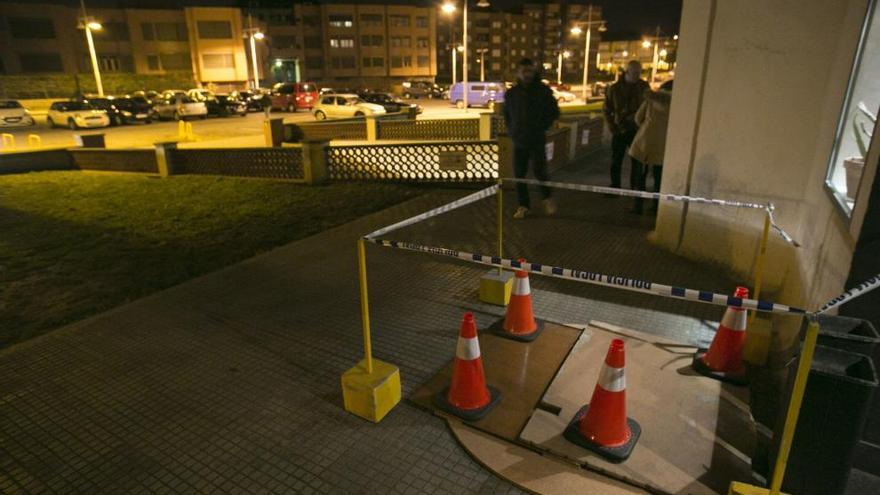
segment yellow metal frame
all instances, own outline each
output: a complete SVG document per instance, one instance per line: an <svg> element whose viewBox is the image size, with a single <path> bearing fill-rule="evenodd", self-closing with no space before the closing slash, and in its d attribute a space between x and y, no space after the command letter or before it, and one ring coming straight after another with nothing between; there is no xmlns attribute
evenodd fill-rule
<svg viewBox="0 0 880 495"><path fill-rule="evenodd" d="M373 371L373 364L369 315L368 295L366 265L365 246L364 238L360 238L357 245L358 255L358 265L360 296L360 301L362 324L364 350L367 373L372 375Z"/></svg>
<svg viewBox="0 0 880 495"><path fill-rule="evenodd" d="M498 254L499 258L503 258L503 179L499 178L497 182L498 188L496 195L497 201L497 226ZM498 267L499 276L502 272L502 268Z"/></svg>
<svg viewBox="0 0 880 495"><path fill-rule="evenodd" d="M2 143L4 149L15 149L15 136L10 133L2 133Z"/></svg>
<svg viewBox="0 0 880 495"><path fill-rule="evenodd" d="M42 147L41 136L34 134L29 134L27 138L28 140L28 146L31 147Z"/></svg>

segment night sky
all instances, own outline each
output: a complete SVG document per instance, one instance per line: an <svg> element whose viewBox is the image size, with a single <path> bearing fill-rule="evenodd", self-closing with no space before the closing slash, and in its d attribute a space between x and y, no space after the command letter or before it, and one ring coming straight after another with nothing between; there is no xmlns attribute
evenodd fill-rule
<svg viewBox="0 0 880 495"><path fill-rule="evenodd" d="M608 32L602 36L606 39L636 38L653 33L659 24L663 35L670 35L678 32L682 0L592 0L594 4L602 6L604 18L608 21ZM102 6L144 8L178 8L182 6L212 5L237 6L246 7L251 4L260 5L289 6L295 3L306 3L302 0L86 0L87 6ZM541 0L490 0L493 10L519 10L524 3L542 3ZM384 0L325 0L321 2L312 1L307 3L382 3ZM391 1L387 3L409 3L425 5L440 4L442 0L413 0L409 2L403 1ZM78 6L80 0L40 0L40 3L60 3ZM588 0L573 0L572 3L588 3Z"/></svg>

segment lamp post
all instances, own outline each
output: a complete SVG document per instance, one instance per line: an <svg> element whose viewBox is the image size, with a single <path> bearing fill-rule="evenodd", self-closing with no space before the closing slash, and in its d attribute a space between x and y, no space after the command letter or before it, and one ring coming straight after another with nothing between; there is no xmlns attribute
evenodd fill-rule
<svg viewBox="0 0 880 495"><path fill-rule="evenodd" d="M582 87L582 98L586 103L587 99L588 71L589 61L589 53L590 49L592 25L595 24L599 24L598 30L601 32L606 30L604 21L593 21L592 16L592 4L590 4L588 8L588 20L582 24L586 25L586 30L584 54L584 61ZM569 31L576 36L580 35L583 31L577 24ZM598 52L597 54L597 68L599 63Z"/></svg>
<svg viewBox="0 0 880 495"><path fill-rule="evenodd" d="M557 84L560 85L562 84L562 77L563 59L570 56L570 51L560 51L558 55L557 72Z"/></svg>
<svg viewBox="0 0 880 495"><path fill-rule="evenodd" d="M485 81L485 55L488 51L488 48L480 48L475 51L481 55L479 60L480 64L480 81L483 82Z"/></svg>
<svg viewBox="0 0 880 495"><path fill-rule="evenodd" d="M463 0L463 62L462 74L463 90L463 108L466 113L468 107L468 44L468 0ZM450 14L456 10L455 4L451 2L446 2L442 7L443 12ZM489 0L479 0L476 6L480 8L490 7Z"/></svg>
<svg viewBox="0 0 880 495"><path fill-rule="evenodd" d="M258 28L253 27L252 18L251 13L248 16L248 22L249 26L244 32L245 37L249 38L253 75L253 88L255 92L259 87L259 74L256 47L256 40L263 40L265 37L264 33Z"/></svg>
<svg viewBox="0 0 880 495"><path fill-rule="evenodd" d="M100 97L104 96L103 87L96 52L92 35L92 30L102 30L102 25L93 18L87 15L84 0L81 0L82 18L79 27L84 30L88 47L89 49L91 62L96 83L97 92Z"/></svg>

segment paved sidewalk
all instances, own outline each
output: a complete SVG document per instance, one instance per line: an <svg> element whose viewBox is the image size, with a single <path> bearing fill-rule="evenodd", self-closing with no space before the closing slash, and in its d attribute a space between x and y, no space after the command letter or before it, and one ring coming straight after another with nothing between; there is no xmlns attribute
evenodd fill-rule
<svg viewBox="0 0 880 495"><path fill-rule="evenodd" d="M442 422L404 402L376 426L343 412L339 376L362 357L354 240L364 233L464 195L467 191L444 189L281 248L0 352L0 493L41 492L116 493L517 493L517 488L484 470L456 444ZM477 280L486 268L436 257L368 246L374 348L377 357L400 366L406 396L453 357L461 311L473 309L482 328L498 317L500 310L476 302ZM652 219L626 213L629 202L590 194L559 193L560 215L552 220L540 216L520 222L506 220L506 255L729 293L735 284L720 272L658 250L646 240ZM720 318L720 308L533 276L537 315L555 321L580 322L596 319L693 342L711 338L707 321ZM487 200L395 233L390 238L491 253L494 245L494 200ZM600 182L606 151L556 176L560 179ZM512 191L505 196L507 219L514 209Z"/></svg>

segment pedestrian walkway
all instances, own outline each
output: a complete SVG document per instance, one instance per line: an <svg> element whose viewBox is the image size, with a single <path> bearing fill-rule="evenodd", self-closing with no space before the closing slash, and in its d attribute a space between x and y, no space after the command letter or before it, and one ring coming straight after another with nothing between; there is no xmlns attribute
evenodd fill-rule
<svg viewBox="0 0 880 495"><path fill-rule="evenodd" d="M0 352L0 493L37 492L118 493L519 493L517 488L483 469L457 445L442 421L403 401L379 424L373 425L343 411L339 376L362 356L354 242L360 235L464 195L462 190L440 189L409 202L278 249ZM367 247L375 356L400 366L405 397L453 357L462 310L475 310L480 329L497 319L501 310L476 302L477 281L486 268L427 255ZM560 214L553 220L539 216L519 222L506 220L506 255L719 292L730 292L736 282L721 272L654 248L647 240L653 217L628 214L628 201L584 193L559 192ZM537 316L553 321L581 323L594 319L691 342L710 340L710 322L720 319L720 308L535 276L532 281ZM494 201L490 199L392 234L391 238L488 253L494 252ZM605 170L607 149L557 175L556 179L584 181ZM512 190L505 195L507 219L515 208Z"/></svg>

